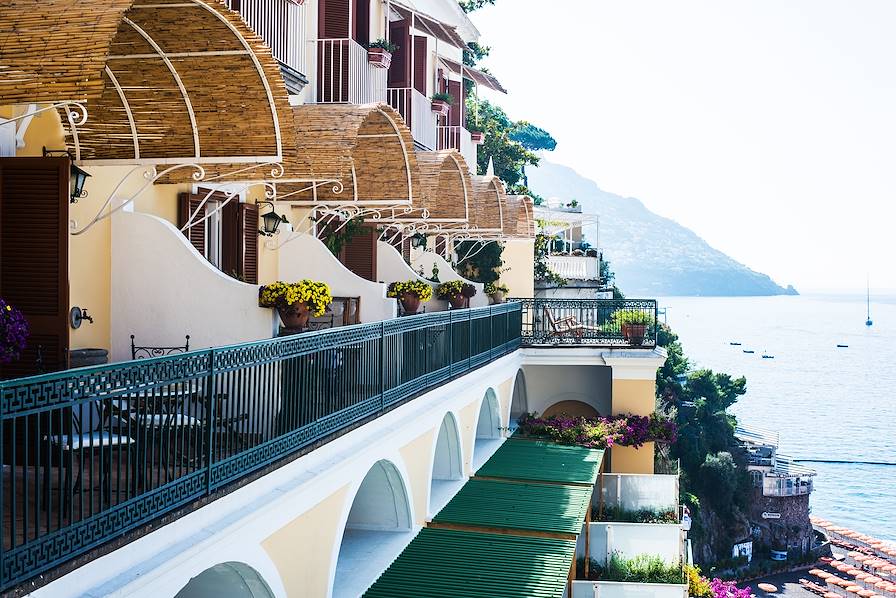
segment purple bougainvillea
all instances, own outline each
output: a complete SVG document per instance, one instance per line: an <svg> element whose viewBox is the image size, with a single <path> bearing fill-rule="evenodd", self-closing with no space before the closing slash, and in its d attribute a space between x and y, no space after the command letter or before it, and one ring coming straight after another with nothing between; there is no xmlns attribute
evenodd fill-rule
<svg viewBox="0 0 896 598"><path fill-rule="evenodd" d="M725 582L718 578L714 578L710 583L712 594L714 598L751 598L751 587L737 588L734 582Z"/></svg>
<svg viewBox="0 0 896 598"><path fill-rule="evenodd" d="M604 449L617 445L634 447L638 448L647 442L673 443L677 435L677 428L674 422L654 414L647 416L625 415L591 418L576 418L563 415L544 418L537 417L533 414L524 414L519 421L519 431L525 435L548 438L562 444L578 445L590 448Z"/></svg>
<svg viewBox="0 0 896 598"><path fill-rule="evenodd" d="M29 335L29 327L27 321L21 311L8 304L4 299L0 298L0 363L9 363L18 359L25 348L27 339Z"/></svg>

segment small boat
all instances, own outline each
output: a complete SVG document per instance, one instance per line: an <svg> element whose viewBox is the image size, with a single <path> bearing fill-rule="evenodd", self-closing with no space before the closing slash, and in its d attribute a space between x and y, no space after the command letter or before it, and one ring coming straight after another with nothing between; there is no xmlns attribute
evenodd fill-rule
<svg viewBox="0 0 896 598"><path fill-rule="evenodd" d="M849 345L845 344L837 344L836 347L839 348L848 348Z"/></svg>
<svg viewBox="0 0 896 598"><path fill-rule="evenodd" d="M739 342L730 342L729 345L734 346L740 346L743 344Z"/></svg>
<svg viewBox="0 0 896 598"><path fill-rule="evenodd" d="M866 297L867 305L867 312L866 321L865 325L870 328L873 324L870 313L870 278L867 283L867 299Z"/></svg>
<svg viewBox="0 0 896 598"><path fill-rule="evenodd" d="M762 359L772 359L776 358L772 355L764 354L760 357L762 357Z"/></svg>
<svg viewBox="0 0 896 598"><path fill-rule="evenodd" d="M743 353L748 354L753 354L756 352L753 350L744 349L743 352Z"/></svg>

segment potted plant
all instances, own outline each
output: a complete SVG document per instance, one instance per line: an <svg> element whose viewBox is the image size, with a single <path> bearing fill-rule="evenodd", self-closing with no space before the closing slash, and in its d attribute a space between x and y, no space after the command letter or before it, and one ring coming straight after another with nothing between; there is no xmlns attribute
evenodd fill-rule
<svg viewBox="0 0 896 598"><path fill-rule="evenodd" d="M4 299L0 298L0 364L5 364L18 360L26 347L26 343L30 333L28 322L21 311L7 303Z"/></svg>
<svg viewBox="0 0 896 598"><path fill-rule="evenodd" d="M433 112L442 116L448 116L451 104L454 102L454 98L450 94L441 92L431 95L431 107Z"/></svg>
<svg viewBox="0 0 896 598"><path fill-rule="evenodd" d="M276 308L284 327L292 329L303 329L312 315L316 317L323 315L332 300L332 296L329 286L325 283L306 279L292 283L280 281L260 287L259 292L259 306Z"/></svg>
<svg viewBox="0 0 896 598"><path fill-rule="evenodd" d="M389 286L387 292L387 296L391 298L397 298L401 304L404 313L409 314L416 314L421 302L428 302L432 297L433 291L431 286L419 280L409 280L401 282L392 282Z"/></svg>
<svg viewBox="0 0 896 598"><path fill-rule="evenodd" d="M623 309L615 312L612 317L615 324L619 327L624 338L630 343L635 346L640 346L643 342L648 328L654 324L654 318L652 314L644 311L632 309Z"/></svg>
<svg viewBox="0 0 896 598"><path fill-rule="evenodd" d="M388 40L382 38L374 41L367 45L368 55L368 61L370 65L376 68L387 69L390 67L393 53L398 50L398 46Z"/></svg>
<svg viewBox="0 0 896 598"><path fill-rule="evenodd" d="M506 285L498 283L490 282L485 285L484 292L492 299L493 303L498 304L504 303L505 297L509 290Z"/></svg>
<svg viewBox="0 0 896 598"><path fill-rule="evenodd" d="M481 125L477 124L468 124L467 127L470 134L472 143L476 145L481 145L484 141L484 129Z"/></svg>
<svg viewBox="0 0 896 598"><path fill-rule="evenodd" d="M449 301L452 308L457 309L463 308L469 299L476 295L476 288L472 284L466 283L461 280L452 280L439 285L436 290L437 298Z"/></svg>

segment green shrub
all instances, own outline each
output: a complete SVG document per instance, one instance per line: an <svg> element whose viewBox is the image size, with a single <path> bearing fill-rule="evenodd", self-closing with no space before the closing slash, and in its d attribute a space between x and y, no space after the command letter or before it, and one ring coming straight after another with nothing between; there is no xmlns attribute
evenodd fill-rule
<svg viewBox="0 0 896 598"><path fill-rule="evenodd" d="M649 509L627 510L616 507L607 508L599 518L600 521L613 522L645 523L656 524L668 524L679 523L677 509L673 506L654 509Z"/></svg>
<svg viewBox="0 0 896 598"><path fill-rule="evenodd" d="M643 583L655 583L680 584L684 582L682 567L676 564L668 564L658 555L638 555L629 559L614 553L611 557L602 579L608 581Z"/></svg>

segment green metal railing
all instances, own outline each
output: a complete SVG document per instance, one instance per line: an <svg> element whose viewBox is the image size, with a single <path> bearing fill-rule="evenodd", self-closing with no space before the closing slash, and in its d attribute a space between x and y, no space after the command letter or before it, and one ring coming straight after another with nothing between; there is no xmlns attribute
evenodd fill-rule
<svg viewBox="0 0 896 598"><path fill-rule="evenodd" d="M522 306L522 344L526 346L589 346L619 348L651 348L656 346L657 332L657 300L625 299L536 299L518 299Z"/></svg>
<svg viewBox="0 0 896 598"><path fill-rule="evenodd" d="M391 407L520 347L521 304L513 302L490 307L426 314L251 343L67 371L0 382L0 455L4 464L0 490L3 533L0 549L0 588L6 590L170 512L215 493L220 488L385 412Z"/></svg>

